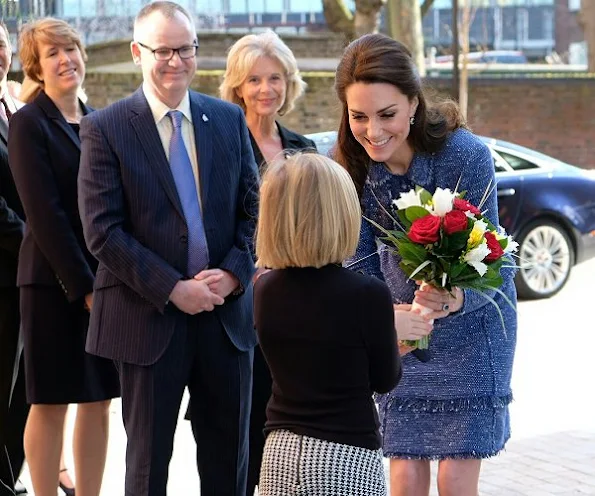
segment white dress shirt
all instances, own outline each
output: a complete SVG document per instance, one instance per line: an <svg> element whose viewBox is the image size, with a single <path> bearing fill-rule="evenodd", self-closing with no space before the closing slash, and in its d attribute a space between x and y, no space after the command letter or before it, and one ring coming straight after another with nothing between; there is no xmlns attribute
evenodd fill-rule
<svg viewBox="0 0 595 496"><path fill-rule="evenodd" d="M199 203L201 200L199 174L197 152L189 98L188 91L176 109L171 109L158 99L152 92L146 83L143 83L143 91L153 115L156 125L166 156L169 162L169 151L170 141L173 131L173 125L170 117L166 114L171 110L178 110L183 113L182 126L182 138L190 159L194 176Z"/></svg>

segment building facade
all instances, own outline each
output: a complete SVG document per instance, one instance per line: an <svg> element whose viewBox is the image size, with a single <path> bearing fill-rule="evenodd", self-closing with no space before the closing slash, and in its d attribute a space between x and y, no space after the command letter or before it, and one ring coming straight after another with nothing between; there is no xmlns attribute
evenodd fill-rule
<svg viewBox="0 0 595 496"><path fill-rule="evenodd" d="M568 52L570 44L581 40L582 34L576 20L576 13L580 6L580 0L470 0L472 7L472 21L470 39L473 50L521 50L530 58L537 59L545 57L554 51L561 53ZM326 29L322 8L322 0L177 0L194 15L199 30L226 31L265 28L290 31L314 31ZM20 18L52 15L68 19L82 32L87 44L131 36L133 15L149 0L2 0L3 18L10 20L18 12ZM432 7L423 20L423 30L426 47L438 47L438 52L447 51L452 43L452 0L435 0ZM347 0L347 6L353 11L355 0Z"/></svg>

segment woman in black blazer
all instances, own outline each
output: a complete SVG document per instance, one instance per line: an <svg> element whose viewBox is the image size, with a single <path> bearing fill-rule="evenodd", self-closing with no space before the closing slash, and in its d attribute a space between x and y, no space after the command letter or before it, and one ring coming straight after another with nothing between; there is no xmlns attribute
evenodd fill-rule
<svg viewBox="0 0 595 496"><path fill-rule="evenodd" d="M93 283L97 263L86 249L77 203L77 177L80 153L78 130L80 119L91 110L78 99L85 72L84 61L86 57L78 33L64 21L48 18L25 25L20 36L20 58L25 74L39 85L39 93L12 117L8 144L10 165L27 219L26 230L20 253L17 280L20 289L27 398L32 405L25 433L24 444L35 493L40 496L56 494L64 421L69 402L78 404L74 441L75 470L78 493L99 495L105 462L108 434L108 411L110 399L119 395L118 377L113 363L85 353L86 330L93 301Z"/></svg>
<svg viewBox="0 0 595 496"><path fill-rule="evenodd" d="M271 30L257 35L247 35L239 39L230 49L227 60L226 71L220 89L221 98L239 105L244 109L255 159L262 174L269 162L283 154L287 157L293 152L308 150L315 152L317 147L313 141L282 126L276 119L293 110L296 101L304 92L306 85L300 76L295 57L287 45ZM266 406L271 394L272 378L259 346L254 349L252 401L249 438L249 460L247 490L246 495L252 496L258 483L264 443L263 429L266 419ZM257 273L257 277L264 272L261 268Z"/></svg>

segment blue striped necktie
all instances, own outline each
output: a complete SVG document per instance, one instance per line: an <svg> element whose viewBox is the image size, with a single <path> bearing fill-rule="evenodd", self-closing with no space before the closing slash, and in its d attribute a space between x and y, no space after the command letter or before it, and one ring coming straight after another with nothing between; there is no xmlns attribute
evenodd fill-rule
<svg viewBox="0 0 595 496"><path fill-rule="evenodd" d="M190 158L183 141L181 125L183 116L182 112L175 110L167 112L172 122L173 129L170 141L169 156L170 165L188 228L188 252L187 275L192 277L207 267L209 260L208 249L194 175Z"/></svg>

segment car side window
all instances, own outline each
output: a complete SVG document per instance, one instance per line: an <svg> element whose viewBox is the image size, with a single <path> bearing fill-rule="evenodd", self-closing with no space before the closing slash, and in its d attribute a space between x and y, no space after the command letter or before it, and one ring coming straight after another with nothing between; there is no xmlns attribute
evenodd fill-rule
<svg viewBox="0 0 595 496"><path fill-rule="evenodd" d="M510 170L506 165L503 160L498 154L500 152L495 152L494 150L490 148L490 152L491 151L494 164L495 171L496 173L501 172L510 172Z"/></svg>
<svg viewBox="0 0 595 496"><path fill-rule="evenodd" d="M516 171L520 170L535 169L539 167L534 163L514 155L498 150L499 155L509 164L512 169Z"/></svg>

